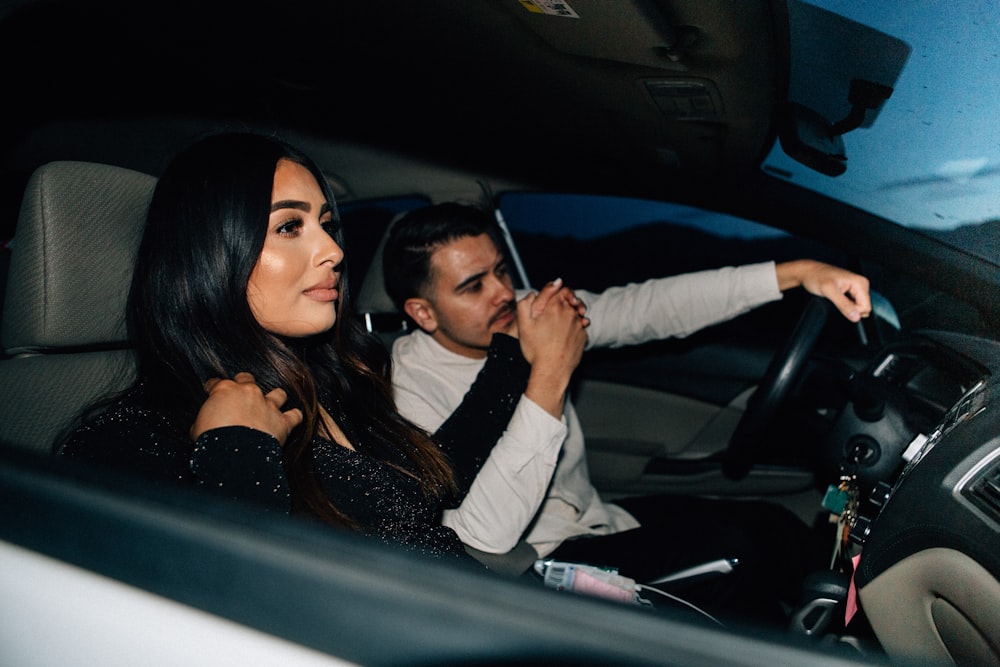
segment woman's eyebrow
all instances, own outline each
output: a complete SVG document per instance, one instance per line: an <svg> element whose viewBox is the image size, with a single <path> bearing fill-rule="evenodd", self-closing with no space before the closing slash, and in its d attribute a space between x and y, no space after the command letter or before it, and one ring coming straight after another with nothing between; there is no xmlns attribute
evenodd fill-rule
<svg viewBox="0 0 1000 667"><path fill-rule="evenodd" d="M288 209L288 208L300 210L307 212L311 210L311 205L307 202L303 202L295 200L283 200L272 203L270 210L272 212L283 209ZM320 215L322 215L332 210L332 208L329 203L324 203L321 208Z"/></svg>
<svg viewBox="0 0 1000 667"><path fill-rule="evenodd" d="M311 209L311 205L307 202L292 200L280 200L272 203L270 210L272 212L282 209L295 209L307 212Z"/></svg>

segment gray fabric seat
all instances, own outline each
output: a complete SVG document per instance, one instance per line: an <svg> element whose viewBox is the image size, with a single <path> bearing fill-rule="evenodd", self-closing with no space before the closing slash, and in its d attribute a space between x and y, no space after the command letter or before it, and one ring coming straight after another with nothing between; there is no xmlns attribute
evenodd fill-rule
<svg viewBox="0 0 1000 667"><path fill-rule="evenodd" d="M134 362L126 341L124 307L147 208L156 178L131 170L97 163L53 162L38 168L27 184L14 237L0 329L4 358L0 359L0 444L47 454L73 424L80 410L100 396L124 387L134 378Z"/></svg>
<svg viewBox="0 0 1000 667"><path fill-rule="evenodd" d="M408 332L408 323L405 315L398 310L386 291L382 269L384 248L391 226L404 214L400 213L387 226L376 248L372 259L365 273L355 302L358 312L363 316L368 330L379 335L385 345L390 348L395 340Z"/></svg>

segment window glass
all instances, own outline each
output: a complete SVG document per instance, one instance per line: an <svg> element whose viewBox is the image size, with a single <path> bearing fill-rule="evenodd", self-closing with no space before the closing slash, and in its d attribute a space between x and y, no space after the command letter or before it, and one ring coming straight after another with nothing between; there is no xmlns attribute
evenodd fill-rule
<svg viewBox="0 0 1000 667"><path fill-rule="evenodd" d="M594 291L621 284L704 269L762 261L808 257L842 264L845 259L822 245L798 239L783 231L740 218L669 203L622 198L582 195L524 193L503 195L499 202L501 213L510 230L532 285L539 286L556 277L562 277L569 286Z"/></svg>
<svg viewBox="0 0 1000 667"><path fill-rule="evenodd" d="M845 202L903 226L911 228L1000 265L1000 125L997 121L997 92L1000 88L1000 25L996 22L996 0L950 0L946 2L814 0L791 3L793 64L818 51L829 52L838 46L847 58L853 46L794 39L802 18L816 14L802 11L802 4L818 7L901 40L912 49L888 99L882 104L875 121L842 135L847 160L847 172L835 177L820 174L789 158L777 142L761 167L768 173ZM811 92L803 87L817 88L832 79L804 71L802 77L791 77L790 97L794 100ZM828 91L846 104L847 90Z"/></svg>

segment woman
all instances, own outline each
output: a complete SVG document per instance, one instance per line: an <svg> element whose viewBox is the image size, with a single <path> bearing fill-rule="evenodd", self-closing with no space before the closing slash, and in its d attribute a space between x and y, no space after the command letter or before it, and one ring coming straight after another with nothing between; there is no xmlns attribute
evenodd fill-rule
<svg viewBox="0 0 1000 667"><path fill-rule="evenodd" d="M285 512L308 515L434 556L468 559L456 533L440 524L440 510L461 500L458 478L466 488L506 420L514 404L498 402L496 426L477 424L484 436L452 448L453 439L468 434L468 428L437 434L438 443L399 415L392 402L388 354L378 339L368 334L348 306L343 235L333 194L316 164L284 142L253 134L229 133L206 137L178 155L161 175L151 202L127 304L127 321L138 359L138 379L130 389L73 433L59 453L160 479L198 486L236 498L258 501ZM504 372L492 386L502 396L504 383L527 370L525 364L515 373Z"/></svg>

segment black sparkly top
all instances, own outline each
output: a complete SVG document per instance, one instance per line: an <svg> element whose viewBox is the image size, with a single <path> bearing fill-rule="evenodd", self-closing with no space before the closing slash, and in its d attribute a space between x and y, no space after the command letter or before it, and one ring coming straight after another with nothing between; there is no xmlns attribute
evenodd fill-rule
<svg viewBox="0 0 1000 667"><path fill-rule="evenodd" d="M354 450L317 438L312 442L314 466L325 494L336 507L357 523L362 532L383 542L401 545L431 556L468 558L455 531L439 524L443 508L457 506L509 421L525 387L529 370L517 340L498 333L493 339L486 364L460 406L432 437L451 460L460 492L455 497L427 498L414 477L365 453L386 450L385 444L365 441L375 437L372 431L352 422L335 398L321 401L355 446ZM187 433L190 424L180 424L152 406L141 382L112 407L73 432L59 452L63 456L85 460L159 480L201 487L231 498L253 501L286 513L291 513L291 496L281 457L281 446L273 436L245 427L235 426L209 430L192 443ZM401 452L392 463L407 471L413 468Z"/></svg>

